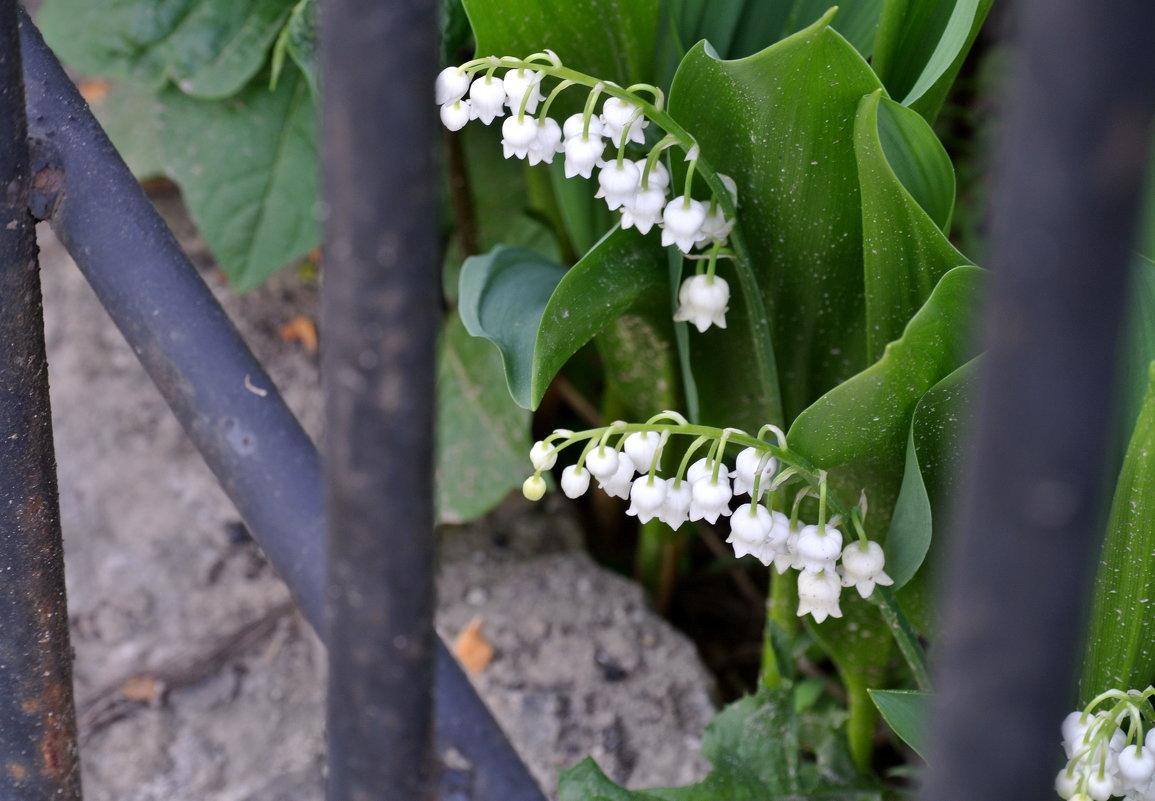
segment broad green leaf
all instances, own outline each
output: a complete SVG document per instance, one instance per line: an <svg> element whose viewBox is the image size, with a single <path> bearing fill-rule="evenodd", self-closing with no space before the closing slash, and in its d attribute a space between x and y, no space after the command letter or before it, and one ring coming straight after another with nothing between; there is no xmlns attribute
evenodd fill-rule
<svg viewBox="0 0 1155 801"><path fill-rule="evenodd" d="M291 58L307 79L315 100L319 98L317 40L317 16L318 12L316 0L300 0L294 7L275 44L272 61L272 82L274 86L279 77L286 56Z"/></svg>
<svg viewBox="0 0 1155 801"><path fill-rule="evenodd" d="M902 690L870 690L870 696L892 730L920 756L924 758L929 739L929 705L932 696L928 693Z"/></svg>
<svg viewBox="0 0 1155 801"><path fill-rule="evenodd" d="M970 407L968 401L978 367L977 360L971 360L935 384L920 400L914 412L907 444L903 481L891 521L885 544L887 572L895 582L894 591L902 588L921 567L931 545L935 520L945 513L953 493L964 450Z"/></svg>
<svg viewBox="0 0 1155 801"><path fill-rule="evenodd" d="M654 801L660 797L644 791L628 790L618 785L608 778L592 758L587 757L571 768L560 770L558 796L559 801Z"/></svg>
<svg viewBox="0 0 1155 801"><path fill-rule="evenodd" d="M107 93L103 97L90 99L91 109L119 153L138 180L164 175L165 169L159 136L159 101L156 92L151 88L125 81L110 82Z"/></svg>
<svg viewBox="0 0 1155 801"><path fill-rule="evenodd" d="M1148 388L1117 481L1095 583L1080 689L1083 703L1107 688L1143 688L1155 681L1155 607L1152 602L1155 597L1155 362L1148 370Z"/></svg>
<svg viewBox="0 0 1155 801"><path fill-rule="evenodd" d="M954 174L948 156L927 123L919 115L883 97L881 90L864 97L859 107L855 129L855 144L862 199L862 231L866 326L869 360L878 360L887 344L900 336L907 322L925 301L943 274L952 268L970 262L949 243L943 232L948 227L954 200Z"/></svg>
<svg viewBox="0 0 1155 801"><path fill-rule="evenodd" d="M38 20L48 42L66 62L88 73L125 78L155 85L169 78L188 94L203 98L224 98L239 92L264 65L270 48L292 6L292 0L109 0L99 3L82 0L48 0Z"/></svg>
<svg viewBox="0 0 1155 801"><path fill-rule="evenodd" d="M458 310L469 333L489 339L501 350L510 394L522 408L535 409L558 370L580 347L622 315L639 308L653 308L654 297L666 298L666 268L646 239L633 230L612 232L569 271L527 250L499 247L485 255L468 259L462 270Z"/></svg>
<svg viewBox="0 0 1155 801"><path fill-rule="evenodd" d="M927 390L975 354L967 326L983 272L978 267L958 266L945 274L919 312L910 321L900 339L888 345L881 360L826 394L797 417L787 436L790 446L819 467L828 469L855 463L881 463L897 474L903 468L909 424L916 405Z"/></svg>
<svg viewBox="0 0 1155 801"><path fill-rule="evenodd" d="M786 421L791 419L821 394L866 366L861 239L861 206L853 137L855 117L860 99L880 86L862 57L829 24L830 14L810 27L746 59L719 62L700 44L686 56L670 89L669 110L700 142L702 158L738 184L738 215L770 318ZM726 394L713 400L702 395L703 418L731 425L758 427L769 415L768 387L758 386L749 366L751 349L759 346L742 326L729 326L726 330L690 339L701 343L708 361L695 360L694 371L700 388L721 387ZM709 369L720 357L747 363L746 368L709 378ZM731 283L732 295L737 295L737 281ZM730 282L734 272L722 273Z"/></svg>
<svg viewBox="0 0 1155 801"><path fill-rule="evenodd" d="M564 4L545 0L464 0L463 4L473 30L477 56L512 56L521 58L548 48L556 52L566 66L624 86L643 81L651 81L658 21L659 0L568 0Z"/></svg>
<svg viewBox="0 0 1155 801"><path fill-rule="evenodd" d="M875 42L872 64L892 97L900 98L903 105L913 108L929 120L935 117L988 13L994 0L885 0Z"/></svg>
<svg viewBox="0 0 1155 801"><path fill-rule="evenodd" d="M199 101L171 88L160 96L163 153L168 174L180 184L186 202L201 234L235 287L242 291L255 287L275 271L320 243L320 227L314 211L318 192L315 109L308 87L294 68L283 75L275 91L269 91L266 82L258 80L237 96L224 101Z"/></svg>
<svg viewBox="0 0 1155 801"><path fill-rule="evenodd" d="M449 315L442 331L438 367L436 498L439 523L459 523L469 521L489 511L512 490L517 489L532 470L528 460L530 445L530 413L511 404L503 383L503 369L499 354L483 340L470 336L456 315Z"/></svg>

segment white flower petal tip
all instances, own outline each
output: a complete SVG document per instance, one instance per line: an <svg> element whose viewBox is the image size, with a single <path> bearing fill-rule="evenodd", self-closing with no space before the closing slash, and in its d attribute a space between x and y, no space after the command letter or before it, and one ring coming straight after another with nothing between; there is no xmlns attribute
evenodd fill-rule
<svg viewBox="0 0 1155 801"><path fill-rule="evenodd" d="M627 141L643 145L645 141L643 130L648 124L643 115L642 109L633 103L614 97L608 97L604 103L602 112L603 132L614 144L620 144L624 134Z"/></svg>
<svg viewBox="0 0 1155 801"><path fill-rule="evenodd" d="M450 131L459 131L473 118L471 100L456 99L441 106L440 117L443 125Z"/></svg>
<svg viewBox="0 0 1155 801"><path fill-rule="evenodd" d="M689 519L689 511L692 501L692 487L688 481L669 478L667 482L667 489L664 503L658 517L665 524L676 530Z"/></svg>
<svg viewBox="0 0 1155 801"><path fill-rule="evenodd" d="M702 202L681 195L672 199L666 206L663 212L662 246L676 245L683 253L689 253L701 236L702 227L707 217L707 210Z"/></svg>
<svg viewBox="0 0 1155 801"><path fill-rule="evenodd" d="M740 452L735 461L735 468L730 475L733 479L734 493L739 494L752 494L756 477L755 473L760 473L759 484L759 493L762 494L767 491L777 466L776 460L772 457L767 460L760 472L758 468L764 453L753 447L749 447Z"/></svg>
<svg viewBox="0 0 1155 801"><path fill-rule="evenodd" d="M649 189L638 191L634 197L632 205L627 206L623 205L621 209L621 226L624 230L634 226L641 234L647 234L655 225L660 223L665 202L665 188L651 186Z"/></svg>
<svg viewBox="0 0 1155 801"><path fill-rule="evenodd" d="M591 474L600 481L607 479L614 475L617 471L620 457L618 451L611 447L603 445L597 445L586 456L585 465Z"/></svg>
<svg viewBox="0 0 1155 801"><path fill-rule="evenodd" d="M704 519L711 523L716 523L719 516L730 516L731 512L728 505L732 497L732 491L728 478L724 477L725 473L720 471L719 477L716 481L712 475L704 476L693 483L691 489L691 504L689 512L689 520L696 520Z"/></svg>
<svg viewBox="0 0 1155 801"><path fill-rule="evenodd" d="M625 438L623 444L623 449L630 457L633 462L639 469L648 470L652 464L662 438L657 432L649 431L632 433Z"/></svg>
<svg viewBox="0 0 1155 801"><path fill-rule="evenodd" d="M483 124L489 125L495 118L504 116L505 104L505 90L502 81L486 75L473 81L470 87L469 94L471 102L470 110L472 118L481 120Z"/></svg>
<svg viewBox="0 0 1155 801"><path fill-rule="evenodd" d="M876 585L885 586L893 585L893 581L884 571L885 556L882 548L877 542L869 541L864 545L859 541L854 541L847 545L842 554L842 562L840 571L842 576L841 582L844 587L854 586L863 599L869 597Z"/></svg>
<svg viewBox="0 0 1155 801"><path fill-rule="evenodd" d="M578 176L591 179L594 167L598 166L605 148L605 141L599 136L593 135L592 131L588 138L583 137L581 133L566 138L563 145L563 151L565 155L564 170L567 178Z"/></svg>
<svg viewBox="0 0 1155 801"><path fill-rule="evenodd" d="M632 487L633 479L636 472L635 466L629 456L624 453L617 453L617 469L612 475L600 480L599 487L605 491L609 496L625 499L629 497Z"/></svg>
<svg viewBox="0 0 1155 801"><path fill-rule="evenodd" d="M823 573L834 576L835 580L839 580L834 569L842 548L842 533L828 524L822 532L817 525L808 525L800 530L796 547L797 551L796 566L803 571L813 573Z"/></svg>
<svg viewBox="0 0 1155 801"><path fill-rule="evenodd" d="M610 210L616 210L624 205L632 206L638 187L640 175L636 166L632 161L622 160L621 162L613 161L606 164L600 171L598 176L599 188L594 197L604 198Z"/></svg>
<svg viewBox="0 0 1155 801"><path fill-rule="evenodd" d="M664 503L667 490L666 480L643 474L632 482L629 496L631 502L626 514L638 517L639 521L644 523L658 516Z"/></svg>
<svg viewBox="0 0 1155 801"><path fill-rule="evenodd" d="M458 100L462 99L470 87L471 80L469 75L458 67L450 66L441 71L438 75L435 82L435 100L437 105L444 106Z"/></svg>
<svg viewBox="0 0 1155 801"><path fill-rule="evenodd" d="M512 115L504 120L502 127L503 138L501 142L505 158L516 157L525 159L538 134L537 120L529 116Z"/></svg>
<svg viewBox="0 0 1155 801"><path fill-rule="evenodd" d="M528 147L528 162L531 166L540 163L552 163L555 154L562 151L562 134L561 129L557 122L550 118L544 118L537 122L535 138Z"/></svg>
<svg viewBox="0 0 1155 801"><path fill-rule="evenodd" d="M842 617L839 601L841 587L837 575L829 571L814 573L803 571L798 574L798 595L799 599L798 616L811 614L816 623L821 623L828 617Z"/></svg>
<svg viewBox="0 0 1155 801"><path fill-rule="evenodd" d="M703 274L690 277L684 281L679 291L679 307L674 316L674 321L691 323L700 333L705 331L712 325L722 329L726 327L725 315L728 309L730 294L728 283L717 275L711 277Z"/></svg>
<svg viewBox="0 0 1155 801"><path fill-rule="evenodd" d="M571 465L562 470L561 485L564 494L571 499L575 499L581 496L588 490L591 478L589 471L585 467L579 468L575 465Z"/></svg>

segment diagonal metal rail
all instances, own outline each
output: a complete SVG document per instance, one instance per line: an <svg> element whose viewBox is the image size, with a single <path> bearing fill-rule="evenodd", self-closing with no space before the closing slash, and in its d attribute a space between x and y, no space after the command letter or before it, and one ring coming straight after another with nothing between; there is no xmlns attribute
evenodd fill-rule
<svg viewBox="0 0 1155 801"><path fill-rule="evenodd" d="M32 207L37 216L48 220L247 524L279 574L286 581L302 613L323 639L330 640L325 623L327 572L324 545L325 520L321 463L315 448L143 192L30 20L21 14L20 33L32 154ZM457 769L443 774L456 798L478 801L542 801L541 791L445 646L438 640L434 645L435 747L439 755L454 753Z"/></svg>
<svg viewBox="0 0 1155 801"><path fill-rule="evenodd" d="M28 209L30 173L16 0L0 0L0 797L7 801L79 801L81 795L63 559L48 387L35 222Z"/></svg>

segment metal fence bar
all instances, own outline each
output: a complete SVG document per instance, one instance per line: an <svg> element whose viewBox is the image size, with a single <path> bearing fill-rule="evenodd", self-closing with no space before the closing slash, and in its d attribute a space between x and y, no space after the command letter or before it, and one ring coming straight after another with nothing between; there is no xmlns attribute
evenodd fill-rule
<svg viewBox="0 0 1155 801"><path fill-rule="evenodd" d="M7 801L79 801L81 796L64 573L34 220L28 210L30 175L26 119L15 0L0 0L0 321L0 797Z"/></svg>
<svg viewBox="0 0 1155 801"><path fill-rule="evenodd" d="M318 453L192 266L27 16L21 14L20 31L30 133L34 145L33 209L52 225L235 505L314 629L326 640L323 612L326 580L322 475ZM436 743L439 753L454 751L469 765L455 779L473 801L542 801L542 793L441 641L436 642Z"/></svg>
<svg viewBox="0 0 1155 801"><path fill-rule="evenodd" d="M1155 53L1146 41L1155 26L1155 5L1145 0L1026 0L1019 6L1016 72L1009 100L995 208L992 279L984 316L985 361L979 394L975 448L949 559L943 635L936 646L938 705L932 728L928 778L921 797L930 801L1000 801L1053 798L1053 782L1062 760L1058 725L1073 705L1081 625L1104 518L1103 470L1119 330L1138 197L1147 162L1155 88Z"/></svg>
<svg viewBox="0 0 1155 801"><path fill-rule="evenodd" d="M384 797L430 801L436 789L431 751L433 660L433 442L436 347L440 302L437 183L433 149L437 141L428 89L434 79L436 45L435 4L424 0L331 0L322 6L323 156L327 213L322 318L325 324L323 375L326 403L326 448L329 584L328 800L367 801Z"/></svg>

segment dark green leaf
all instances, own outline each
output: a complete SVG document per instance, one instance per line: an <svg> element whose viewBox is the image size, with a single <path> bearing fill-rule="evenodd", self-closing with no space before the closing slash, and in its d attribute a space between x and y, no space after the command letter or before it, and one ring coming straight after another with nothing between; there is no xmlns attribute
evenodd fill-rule
<svg viewBox="0 0 1155 801"><path fill-rule="evenodd" d="M941 277L950 269L970 262L950 244L943 232L949 224L954 198L954 174L948 157L927 123L917 114L882 97L881 90L864 98L859 106L855 130L855 143L861 188L866 325L869 360L879 359L888 343L898 338L907 322L926 300Z"/></svg>
<svg viewBox="0 0 1155 801"><path fill-rule="evenodd" d="M265 81L256 81L237 97L218 102L195 100L174 89L160 95L163 150L167 171L181 186L184 199L205 240L238 291L256 287L273 272L320 244L320 227L314 211L318 192L315 109L307 85L296 68L284 74L275 91L270 92Z"/></svg>
<svg viewBox="0 0 1155 801"><path fill-rule="evenodd" d="M903 468L910 421L916 405L927 390L975 354L967 326L983 272L977 267L961 266L946 272L923 307L911 320L900 339L888 345L882 359L858 375L827 393L799 416L787 435L790 446L819 466L826 469L857 462L882 462L898 474Z"/></svg>
<svg viewBox="0 0 1155 801"><path fill-rule="evenodd" d="M929 738L928 724L929 720L929 705L932 697L929 693L901 690L871 690L870 695L883 717L894 732L917 753L924 758Z"/></svg>
<svg viewBox="0 0 1155 801"><path fill-rule="evenodd" d="M470 333L490 339L502 353L510 394L523 408L535 408L557 371L580 347L622 315L636 308L653 308L654 299L667 297L666 270L659 251L635 230L612 232L569 271L527 250L499 247L488 254L468 259L462 270L459 302L462 319Z"/></svg>
<svg viewBox="0 0 1155 801"><path fill-rule="evenodd" d="M315 100L319 98L317 51L317 0L299 0L277 39L273 54L272 69L272 81L274 85L278 79L286 56L290 57L307 79Z"/></svg>
<svg viewBox="0 0 1155 801"><path fill-rule="evenodd" d="M503 384L503 369L499 354L483 340L470 336L456 315L450 315L443 329L440 344L438 368L436 500L439 522L448 523L466 522L488 512L512 490L518 488L532 470L528 457L530 446L530 413L511 403Z"/></svg>
<svg viewBox="0 0 1155 801"><path fill-rule="evenodd" d="M560 772L558 794L559 801L651 801L659 797L642 791L631 791L619 786L605 776L594 760L588 757L577 764Z"/></svg>
<svg viewBox="0 0 1155 801"><path fill-rule="evenodd" d="M1149 366L1147 390L1117 482L1096 579L1080 688L1083 703L1108 688L1145 688L1155 680L1155 617L1152 602L1155 583L1155 414L1155 366Z"/></svg>
<svg viewBox="0 0 1155 801"><path fill-rule="evenodd" d="M853 138L855 116L860 99L880 86L860 55L828 25L828 16L801 32L741 61L718 61L700 45L687 55L675 78L669 97L670 112L700 141L702 157L716 169L733 177L738 185L738 214L769 315L787 421L822 393L866 366L861 241L861 208ZM691 348L705 358L694 361L694 371L701 391L703 420L756 428L770 416L775 389L752 369L750 353L760 346L735 313L745 304L736 298L730 306L736 322L724 330L691 337ZM723 272L735 296L739 287L732 270ZM711 399L704 394L707 387L718 387L720 394Z"/></svg>
<svg viewBox="0 0 1155 801"><path fill-rule="evenodd" d="M934 520L945 514L955 487L964 452L971 408L968 402L978 366L977 359L968 362L935 384L917 404L910 427L902 487L895 507L886 541L887 572L895 581L894 589L898 590L912 578L921 566L932 541Z"/></svg>
<svg viewBox="0 0 1155 801"><path fill-rule="evenodd" d="M239 92L265 63L270 48L292 6L291 0L110 0L96 4L87 0L49 0L44 6L38 20L48 42L65 61L86 72L156 84L170 78L186 93L200 98L224 98Z"/></svg>
<svg viewBox="0 0 1155 801"><path fill-rule="evenodd" d="M566 66L625 86L642 81L653 81L652 75L659 9L659 0L568 0L564 4L545 0L464 0L463 4L473 29L478 56L512 56L521 58L548 48L556 52Z"/></svg>
<svg viewBox="0 0 1155 801"><path fill-rule="evenodd" d="M987 15L994 0L885 0L876 38L872 64L892 97L901 99L902 104L913 108L929 120L935 117Z"/></svg>

